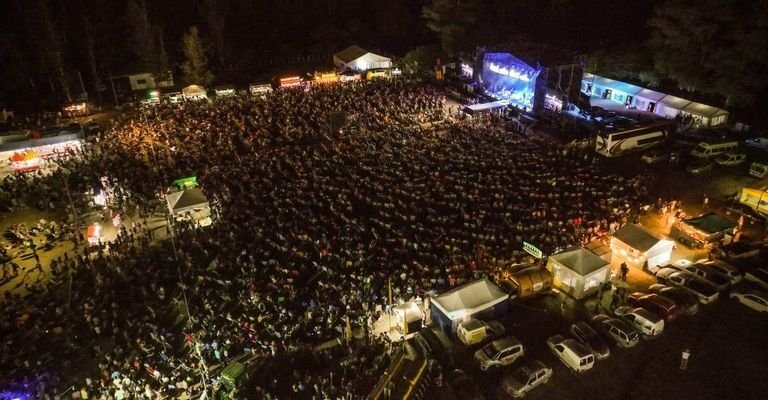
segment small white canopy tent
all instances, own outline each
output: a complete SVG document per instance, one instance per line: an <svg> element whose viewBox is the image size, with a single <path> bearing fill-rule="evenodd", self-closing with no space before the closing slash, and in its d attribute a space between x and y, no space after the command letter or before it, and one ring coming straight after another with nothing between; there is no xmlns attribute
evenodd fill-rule
<svg viewBox="0 0 768 400"><path fill-rule="evenodd" d="M342 71L348 68L354 70L363 71L371 69L386 68L392 68L392 63L391 59L368 51L359 47L360 46L353 45L333 55L334 65Z"/></svg>
<svg viewBox="0 0 768 400"><path fill-rule="evenodd" d="M202 86L196 85L190 85L182 89L182 94L184 98L192 100L196 100L207 99L207 94L206 90Z"/></svg>
<svg viewBox="0 0 768 400"><path fill-rule="evenodd" d="M581 299L598 290L599 286L607 280L610 269L610 264L605 260L585 249L580 247L574 247L549 257L547 265L547 269L553 274L553 280L554 286L562 290L567 294L577 299Z"/></svg>
<svg viewBox="0 0 768 400"><path fill-rule="evenodd" d="M198 222L202 225L210 224L210 215L211 215L209 203L206 197L200 188L195 187L181 191L170 193L165 196L172 215L177 219L190 219Z"/></svg>
<svg viewBox="0 0 768 400"><path fill-rule="evenodd" d="M611 240L612 254L629 265L640 268L644 268L654 267L667 262L671 259L672 253L674 246L674 241L663 239L649 231L639 224L626 224L615 233Z"/></svg>
<svg viewBox="0 0 768 400"><path fill-rule="evenodd" d="M486 279L482 279L462 285L437 296L431 300L431 312L432 320L438 324L446 332L453 334L459 323L470 317L482 319L495 317L506 312L507 308L509 295L497 285Z"/></svg>

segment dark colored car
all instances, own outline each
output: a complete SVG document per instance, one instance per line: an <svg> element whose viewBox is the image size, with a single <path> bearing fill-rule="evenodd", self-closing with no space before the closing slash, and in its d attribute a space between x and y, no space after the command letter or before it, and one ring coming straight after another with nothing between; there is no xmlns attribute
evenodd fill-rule
<svg viewBox="0 0 768 400"><path fill-rule="evenodd" d="M607 344L589 324L584 321L579 321L571 325L570 331L575 338L590 349L598 359L604 359L608 358L610 354L610 350Z"/></svg>
<svg viewBox="0 0 768 400"><path fill-rule="evenodd" d="M485 400L479 388L473 379L466 374L462 369L455 369L449 374L448 378L450 386L458 398L462 400Z"/></svg>
<svg viewBox="0 0 768 400"><path fill-rule="evenodd" d="M661 317L667 322L673 320L677 317L679 312L676 303L672 300L663 296L653 293L648 294L640 292L634 292L627 297L627 304L633 307L642 307L652 312Z"/></svg>
<svg viewBox="0 0 768 400"><path fill-rule="evenodd" d="M649 290L653 293L658 294L670 299L676 303L679 312L689 315L692 315L697 313L699 309L699 302L696 296L684 289L677 287L669 286L661 284L654 284L649 287Z"/></svg>

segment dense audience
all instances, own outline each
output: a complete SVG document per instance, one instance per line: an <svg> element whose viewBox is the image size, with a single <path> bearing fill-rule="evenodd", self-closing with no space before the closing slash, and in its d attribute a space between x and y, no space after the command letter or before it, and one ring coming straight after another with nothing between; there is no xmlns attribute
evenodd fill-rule
<svg viewBox="0 0 768 400"><path fill-rule="evenodd" d="M387 282L391 280L395 302L426 296L489 274L491 266L519 251L523 240L534 243L548 253L595 238L624 223L646 189L644 180L605 173L582 154L571 152L541 136L517 134L496 118L448 123L444 95L427 85L405 80L368 82L276 92L263 98L240 96L201 102L155 106L112 128L79 158L59 161L64 168L52 175L8 179L2 189L31 206L48 207L30 200L45 198L54 203L64 200L59 181L72 178L75 191L84 191L105 176L117 199L113 207L129 215L149 216L160 209L161 190L176 178L195 175L214 208L214 225L202 229L184 221L173 225L174 242L152 240L160 234L141 221L122 228L117 241L90 251L81 246L83 238L74 231L68 238L79 245L75 254L67 254L50 265L59 282L71 273L72 290L46 290L26 298L6 295L0 317L3 345L0 386L24 385L42 398L67 389L78 398L185 398L222 387L217 374L233 358L253 366L245 398L363 398L387 363L387 343L366 333L380 309L388 305ZM344 111L351 126L335 133L330 130L329 113ZM347 321L359 339L347 341Z"/></svg>

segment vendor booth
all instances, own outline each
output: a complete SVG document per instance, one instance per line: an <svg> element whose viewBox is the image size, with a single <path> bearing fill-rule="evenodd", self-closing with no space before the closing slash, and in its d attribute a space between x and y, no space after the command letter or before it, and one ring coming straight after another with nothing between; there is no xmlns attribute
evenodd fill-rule
<svg viewBox="0 0 768 400"><path fill-rule="evenodd" d="M721 216L715 213L711 212L700 216L686 219L679 222L674 225L672 231L673 237L691 241L691 243L695 243L706 244L716 242L722 239L727 235L733 235L736 224Z"/></svg>
<svg viewBox="0 0 768 400"><path fill-rule="evenodd" d="M287 88L291 88L300 87L302 83L302 81L301 77L297 76L289 76L291 77L287 77L281 78L279 80L279 87L282 89Z"/></svg>
<svg viewBox="0 0 768 400"><path fill-rule="evenodd" d="M470 318L485 319L493 319L506 314L509 305L508 294L498 286L485 278L462 285L437 296L431 300L431 319L447 334L454 335L458 324Z"/></svg>
<svg viewBox="0 0 768 400"><path fill-rule="evenodd" d="M202 86L196 85L191 85L182 89L182 94L185 99L192 100L203 100L207 99L207 94L206 90Z"/></svg>
<svg viewBox="0 0 768 400"><path fill-rule="evenodd" d="M644 269L651 267L655 267L661 264L668 262L671 258L674 245L674 241L668 240L661 238L649 231L639 224L626 224L617 231L613 236L611 240L611 248L615 257L622 262L626 262L628 266Z"/></svg>
<svg viewBox="0 0 768 400"><path fill-rule="evenodd" d="M102 228L99 223L95 223L87 227L86 237L88 242L89 246L94 246L99 245L102 241Z"/></svg>
<svg viewBox="0 0 768 400"><path fill-rule="evenodd" d="M40 167L40 158L37 153L33 150L26 150L28 151L14 153L11 157L11 168L13 172L21 173L24 172L30 172L38 170Z"/></svg>
<svg viewBox="0 0 768 400"><path fill-rule="evenodd" d="M185 190L167 194L166 198L170 212L176 220L190 220L196 222L202 226L207 226L211 224L211 213L209 203L207 199L200 188L195 187Z"/></svg>
<svg viewBox="0 0 768 400"><path fill-rule="evenodd" d="M383 333L388 335L392 341L399 341L403 339L409 339L418 333L422 328L425 316L422 310L422 302L417 299L416 301L410 301L395 307L389 312L385 312L374 322L372 334L377 337Z"/></svg>
<svg viewBox="0 0 768 400"><path fill-rule="evenodd" d="M214 88L216 96L219 97L227 97L236 95L236 89L234 85L219 85Z"/></svg>
<svg viewBox="0 0 768 400"><path fill-rule="evenodd" d="M261 84L251 84L249 88L250 93L255 96L265 96L269 94L273 91L272 85L268 83L265 83Z"/></svg>
<svg viewBox="0 0 768 400"><path fill-rule="evenodd" d="M547 269L552 273L553 277L554 286L576 299L581 299L597 291L600 286L608 280L608 276L610 269L610 265L608 262L587 250L580 247L574 247L549 257L547 264Z"/></svg>

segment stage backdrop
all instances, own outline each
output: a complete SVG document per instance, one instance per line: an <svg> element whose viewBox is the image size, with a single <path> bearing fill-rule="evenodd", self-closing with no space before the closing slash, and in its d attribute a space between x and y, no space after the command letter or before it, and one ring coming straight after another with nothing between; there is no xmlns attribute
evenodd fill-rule
<svg viewBox="0 0 768 400"><path fill-rule="evenodd" d="M482 83L488 91L492 93L500 99L508 100L513 104L521 108L525 107L530 111L533 106L533 100L535 92L536 80L540 72L540 68L534 68L509 53L486 53L483 58Z"/></svg>

